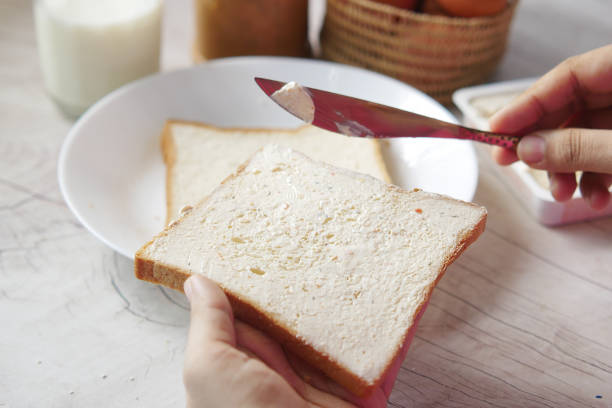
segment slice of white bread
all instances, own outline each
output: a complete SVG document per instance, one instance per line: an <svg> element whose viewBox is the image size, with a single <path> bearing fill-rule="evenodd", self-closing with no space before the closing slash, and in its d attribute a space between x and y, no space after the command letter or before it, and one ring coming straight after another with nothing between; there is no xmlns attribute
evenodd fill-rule
<svg viewBox="0 0 612 408"><path fill-rule="evenodd" d="M314 161L293 150L270 144L257 153L199 204L173 223L135 254L135 273L138 278L181 290L185 279L192 274L203 274L220 285L230 299L237 317L265 331L291 350L357 395L366 395L377 386L399 351L418 314L447 267L485 229L486 211L483 207L419 190L406 191L366 175Z"/></svg>
<svg viewBox="0 0 612 408"><path fill-rule="evenodd" d="M167 224L179 217L180 209L188 205L193 206L205 197L240 165L253 155L257 150L270 143L286 146L302 152L315 159L348 169L366 173L385 181L391 181L386 170L378 142L370 139L350 138L307 125L297 129L227 129L199 123L170 120L165 125L162 138L162 150L167 171L166 180Z"/></svg>

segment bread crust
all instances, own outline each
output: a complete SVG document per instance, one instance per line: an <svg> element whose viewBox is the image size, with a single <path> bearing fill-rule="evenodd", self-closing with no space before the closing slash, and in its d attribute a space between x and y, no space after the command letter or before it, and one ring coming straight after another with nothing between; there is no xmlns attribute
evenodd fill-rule
<svg viewBox="0 0 612 408"><path fill-rule="evenodd" d="M265 312L220 285L230 301L236 317L265 332L285 347L322 372L354 394L361 397L369 394L379 386L384 379L390 367L402 351L403 344L407 341L410 332L418 322L418 317L424 312L423 308L428 302L435 286L443 276L447 268L469 245L475 241L484 230L487 216L486 211L474 228L466 232L461 236L455 249L445 260L434 282L426 288L426 292L422 302L415 311L412 324L406 329L403 340L398 346L394 355L388 362L380 377L372 383L366 382L350 371L324 354L316 350L312 346L301 339L293 332ZM135 275L138 279L165 286L182 292L185 280L190 276L189 272L170 266L154 262L144 256L145 250L159 237L165 235L175 226L171 223L165 230L161 232L135 253ZM236 172L228 176L221 184L222 185L241 174L251 161L249 160L238 168ZM394 185L388 185L389 190L408 192ZM206 202L220 186L200 202ZM440 196L441 199L452 201L449 197ZM465 203L475 207L479 207L470 203ZM170 120L167 125L175 122Z"/></svg>
<svg viewBox="0 0 612 408"><path fill-rule="evenodd" d="M166 166L166 225L170 224L174 215L170 211L173 207L173 195L169 193L171 192L174 168L174 165L176 161L176 148L172 134L172 130L171 128L174 121L167 120L162 131L161 144L161 149L164 162Z"/></svg>
<svg viewBox="0 0 612 408"><path fill-rule="evenodd" d="M172 133L172 125L186 125L224 132L256 132L267 133L271 130L289 133L296 133L311 125L305 125L295 128L281 128L277 129L259 128L220 127L205 123L200 122L176 119L167 119L162 130L161 141L161 149L166 169L166 225L170 224L174 219L176 215L170 210L174 208L171 192L174 168L176 160L176 147ZM374 146L374 159L383 176L385 182L393 183L384 160L382 148L382 142L378 140L370 139Z"/></svg>
<svg viewBox="0 0 612 408"><path fill-rule="evenodd" d="M372 143L374 143L375 149L375 160L377 165L381 171L384 176L384 181L387 183L394 183L390 175L384 159L383 153L382 146L383 141L376 139L371 139Z"/></svg>

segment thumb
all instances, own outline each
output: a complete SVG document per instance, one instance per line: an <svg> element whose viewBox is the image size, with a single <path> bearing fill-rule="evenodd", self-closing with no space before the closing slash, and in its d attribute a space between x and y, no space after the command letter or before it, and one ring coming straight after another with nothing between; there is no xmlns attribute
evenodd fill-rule
<svg viewBox="0 0 612 408"><path fill-rule="evenodd" d="M547 170L551 172L564 173L574 172L580 170L601 173L612 173L612 131L606 130L571 128L541 131L523 137L517 146L517 153L519 158L533 168Z"/></svg>
<svg viewBox="0 0 612 408"><path fill-rule="evenodd" d="M221 289L212 281L200 275L193 275L184 282L184 290L190 302L191 308L190 326L187 347L187 353L205 350L206 346L216 342L224 343L231 346L235 346L236 342L233 315L229 301Z"/></svg>
<svg viewBox="0 0 612 408"><path fill-rule="evenodd" d="M227 402L228 396L218 391L231 382L233 373L237 371L242 360L234 358L240 355L234 347L235 343L235 332L232 312L228 299L220 288L210 280L202 276L194 275L184 282L184 290L191 304L191 316L183 369L183 380L186 391L187 407L220 406ZM239 406L229 402L227 406Z"/></svg>

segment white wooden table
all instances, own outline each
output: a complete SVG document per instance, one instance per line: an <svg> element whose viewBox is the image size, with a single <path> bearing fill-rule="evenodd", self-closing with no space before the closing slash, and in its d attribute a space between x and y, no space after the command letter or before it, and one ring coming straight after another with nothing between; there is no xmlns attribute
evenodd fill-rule
<svg viewBox="0 0 612 408"><path fill-rule="evenodd" d="M58 112L43 90L36 49L30 0L1 0L0 13L0 407L163 407L184 405L181 371L188 317L188 310L156 287L133 279L132 263L100 243L79 224L65 205L58 189L56 170L59 148L72 123ZM484 149L479 148L481 178L475 200L489 209L489 221L485 235L450 268L435 293L402 369L389 406L401 407L612 407L612 218L549 229L531 219L497 174ZM499 80L540 75L565 57L612 42L612 3L608 0L522 0L514 25L509 50L494 79ZM189 49L192 31L191 0L167 0L162 65L165 71L191 64Z"/></svg>

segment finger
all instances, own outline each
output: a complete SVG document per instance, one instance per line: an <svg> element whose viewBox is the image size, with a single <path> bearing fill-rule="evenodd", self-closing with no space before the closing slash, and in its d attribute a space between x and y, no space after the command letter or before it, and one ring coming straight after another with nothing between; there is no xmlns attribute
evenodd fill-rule
<svg viewBox="0 0 612 408"><path fill-rule="evenodd" d="M357 406L367 408L385 407L387 403L387 399L381 388L376 388L367 398L359 397L349 391L334 381L318 370L313 368L296 355L288 354L287 356L291 365L304 381L308 389L313 389L317 392L322 392L323 395L336 397L345 404L341 406L352 407ZM327 404L319 404L325 406L331 406ZM316 400L308 398L315 403Z"/></svg>
<svg viewBox="0 0 612 408"><path fill-rule="evenodd" d="M394 361L389 369L389 371L382 384L381 383L381 388L384 394L387 398L390 396L398 374L404 361L410 345L414 337L415 330L411 329L407 337L405 342L402 347L398 356Z"/></svg>
<svg viewBox="0 0 612 408"><path fill-rule="evenodd" d="M274 340L264 333L240 321L235 322L237 344L250 355L254 355L279 374L306 400L318 406L332 406L337 407L350 406L344 401L334 395L328 394L306 383L298 376L289 362L285 352L281 346ZM307 364L302 362L301 368L305 371ZM315 376L313 369L309 369L311 376ZM318 378L322 378L322 374L317 374Z"/></svg>
<svg viewBox="0 0 612 408"><path fill-rule="evenodd" d="M414 323L407 335L401 350L398 356L390 368L381 386L382 389L387 398L390 396L393 387L400 369L404 361L417 329L419 323L429 303L429 299L423 306L417 315Z"/></svg>
<svg viewBox="0 0 612 408"><path fill-rule="evenodd" d="M224 293L214 282L200 275L193 275L185 281L184 290L190 302L191 310L190 324L187 347L187 351L203 350L206 345L217 342L223 343L233 347L236 343L232 309L228 300Z"/></svg>
<svg viewBox="0 0 612 408"><path fill-rule="evenodd" d="M611 196L609 189L610 185L612 185L612 175L607 175L588 172L583 174L580 180L580 186L581 194L593 209L598 210L604 209L609 203Z"/></svg>
<svg viewBox="0 0 612 408"><path fill-rule="evenodd" d="M214 395L215 381L228 381L231 379L222 379L218 377L238 371L248 357L233 347L235 343L235 339L232 312L227 298L218 286L211 281L201 276L194 275L185 281L184 290L191 304L191 316L183 369L183 379L187 392L187 406L199 406L198 400L206 396Z"/></svg>
<svg viewBox="0 0 612 408"><path fill-rule="evenodd" d="M577 186L576 177L574 173L549 173L550 185L551 194L552 194L556 201L562 202L571 199L575 191Z"/></svg>
<svg viewBox="0 0 612 408"><path fill-rule="evenodd" d="M598 109L582 111L579 111L575 113L559 126L559 128L579 128L602 129L612 129L612 108L604 108L602 109ZM540 127L544 128L546 127L542 126Z"/></svg>
<svg viewBox="0 0 612 408"><path fill-rule="evenodd" d="M491 118L490 123L492 131L519 134L537 125L542 128L541 124L548 128L557 127L574 111L581 109L598 109L612 105L612 44L569 59L560 64L541 78L528 90Z"/></svg>
<svg viewBox="0 0 612 408"><path fill-rule="evenodd" d="M287 359L294 371L303 381L304 387L302 396L309 401L319 406L324 406L353 407L360 399L336 383L321 371L311 366L298 356L290 352L286 352Z"/></svg>
<svg viewBox="0 0 612 408"><path fill-rule="evenodd" d="M612 107L607 109L600 109L584 112L581 116L581 121L580 125L572 126L573 127L587 127L593 129L612 129Z"/></svg>
<svg viewBox="0 0 612 408"><path fill-rule="evenodd" d="M296 374L301 378L304 383L312 385L322 390L327 391L327 383L329 379L324 373L308 364L298 356L286 350L286 356L290 365Z"/></svg>
<svg viewBox="0 0 612 408"><path fill-rule="evenodd" d="M492 155L494 160L500 165L508 165L513 163L517 161L518 157L515 151L510 149L504 148L497 146L493 146L492 151Z"/></svg>
<svg viewBox="0 0 612 408"><path fill-rule="evenodd" d="M335 392L330 385L335 383L319 370L312 367L295 354L286 351L287 360L294 371L301 379L303 385L299 392L302 397L316 406L325 407L354 408L354 405L350 403L352 395L336 384L335 386L344 391L342 392Z"/></svg>
<svg viewBox="0 0 612 408"><path fill-rule="evenodd" d="M294 371L287 360L283 349L277 342L262 332L240 321L236 321L235 324L237 344L256 356L268 366L278 373L295 389L300 392L303 387L303 383Z"/></svg>
<svg viewBox="0 0 612 408"><path fill-rule="evenodd" d="M584 129L572 128L546 131L540 131L522 138L517 147L517 153L519 158L533 168L547 170L553 172L573 172L581 170L602 173L612 173L612 132L606 130Z"/></svg>

